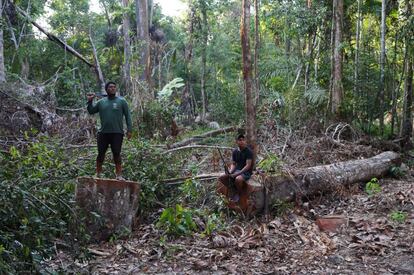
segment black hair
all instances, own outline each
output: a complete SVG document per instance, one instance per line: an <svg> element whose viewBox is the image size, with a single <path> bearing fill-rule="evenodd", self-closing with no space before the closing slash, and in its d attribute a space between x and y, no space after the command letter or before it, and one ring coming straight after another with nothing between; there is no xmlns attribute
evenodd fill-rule
<svg viewBox="0 0 414 275"><path fill-rule="evenodd" d="M244 140L245 136L244 134L239 134L236 138L236 140L238 140L242 138L243 138Z"/></svg>
<svg viewBox="0 0 414 275"><path fill-rule="evenodd" d="M107 91L108 87L108 86L112 84L116 86L116 83L112 81L108 81L105 85L105 91Z"/></svg>

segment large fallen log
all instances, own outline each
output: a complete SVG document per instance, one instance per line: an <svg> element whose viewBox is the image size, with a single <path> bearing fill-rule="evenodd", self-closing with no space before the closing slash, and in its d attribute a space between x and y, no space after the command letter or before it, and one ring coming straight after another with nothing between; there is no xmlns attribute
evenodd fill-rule
<svg viewBox="0 0 414 275"><path fill-rule="evenodd" d="M375 156L371 158L341 162L328 165L324 165L306 168L295 171L288 175L255 175L248 181L246 195L241 197L238 203L229 203L229 207L235 209L240 210L248 214L253 214L263 210L266 200L269 205L279 202L291 201L299 197L309 196L334 190L343 185L347 185L355 183L368 181L374 177L378 178L386 175L391 167L400 163L400 159L399 154L391 151L387 151ZM218 192L228 197L228 190L222 183L218 182Z"/></svg>
<svg viewBox="0 0 414 275"><path fill-rule="evenodd" d="M79 177L75 195L76 203L78 210L82 212L86 217L85 222L85 226L92 240L98 241L107 240L112 234L123 233L127 230L131 230L138 207L140 186L137 182L127 181L121 181L110 179L98 179L90 177Z"/></svg>
<svg viewBox="0 0 414 275"><path fill-rule="evenodd" d="M170 145L167 147L170 149L172 149L185 146L190 144L201 140L205 138L210 137L216 136L220 134L231 132L236 130L236 128L235 126L232 126L228 127L215 130L210 131L203 134L197 135L184 140Z"/></svg>

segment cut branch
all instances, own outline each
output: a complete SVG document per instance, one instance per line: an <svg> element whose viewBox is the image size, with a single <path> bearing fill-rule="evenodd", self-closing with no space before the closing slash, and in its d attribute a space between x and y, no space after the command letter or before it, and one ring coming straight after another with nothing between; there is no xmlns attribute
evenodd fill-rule
<svg viewBox="0 0 414 275"><path fill-rule="evenodd" d="M91 68L95 68L95 65L90 62L84 57L74 49L59 38L56 36L50 33L44 29L32 19L31 18L28 14L17 6L10 2L11 4L15 6L16 10L23 16L33 25L37 28L48 37L48 39L56 43L66 51L70 53L85 63Z"/></svg>
<svg viewBox="0 0 414 275"><path fill-rule="evenodd" d="M215 130L210 131L203 134L194 136L179 142L173 144L168 147L169 148L171 149L185 146L197 141L199 141L205 138L210 137L216 136L220 134L231 132L235 130L236 128L235 126L232 126L228 127Z"/></svg>
<svg viewBox="0 0 414 275"><path fill-rule="evenodd" d="M230 147L218 146L200 145L188 145L190 146L179 147L174 149L168 150L167 149L166 153L169 153L181 150L190 149L197 149L201 148L206 149L216 149L231 150L234 148Z"/></svg>

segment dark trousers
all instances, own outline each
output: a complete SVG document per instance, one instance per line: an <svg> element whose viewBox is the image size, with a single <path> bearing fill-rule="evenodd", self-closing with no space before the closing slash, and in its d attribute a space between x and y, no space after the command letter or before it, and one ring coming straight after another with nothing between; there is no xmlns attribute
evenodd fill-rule
<svg viewBox="0 0 414 275"><path fill-rule="evenodd" d="M120 156L124 134L118 133L98 133L97 140L98 151L97 162L102 163L104 162L106 152L110 144L115 164L121 164L121 156Z"/></svg>

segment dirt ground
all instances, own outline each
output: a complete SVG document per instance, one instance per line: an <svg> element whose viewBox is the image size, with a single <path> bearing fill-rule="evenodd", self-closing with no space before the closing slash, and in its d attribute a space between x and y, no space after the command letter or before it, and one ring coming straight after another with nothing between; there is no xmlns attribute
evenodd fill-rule
<svg viewBox="0 0 414 275"><path fill-rule="evenodd" d="M239 216L233 215L224 229L207 236L197 234L176 238L165 239L162 233L154 224L158 213L154 213L154 220L135 227L130 238L90 246L89 250L93 258L87 261L75 260L63 250L57 249L56 257L44 263L45 270L59 270L81 274L138 274L142 273L163 274L359 274L414 274L414 177L406 164L403 178L397 179L391 178L379 179L381 190L375 194L369 195L364 189L364 184L357 184L334 193L312 198L283 212L273 209L268 218L261 216L246 220ZM272 152L283 158L284 164L287 168L304 167L372 156L380 152L384 144L377 145L365 142L350 129L346 135L347 126L333 127L331 132L317 138L275 129L262 132L260 142L268 145L263 147L264 153ZM333 232L323 231L317 226L317 219L328 215L341 216L345 222L339 229ZM398 213L405 213L402 217Z"/></svg>

